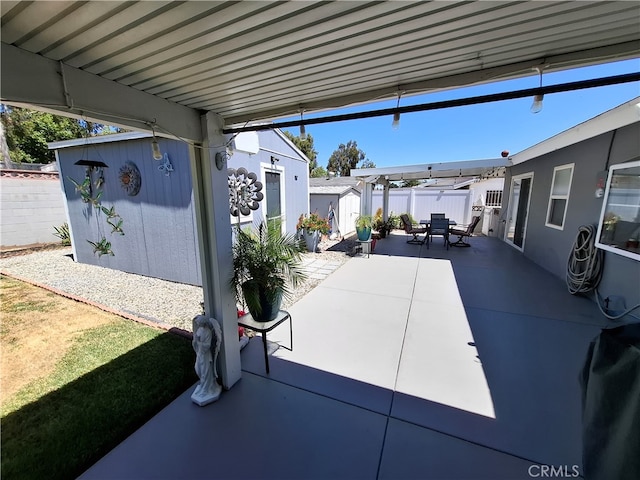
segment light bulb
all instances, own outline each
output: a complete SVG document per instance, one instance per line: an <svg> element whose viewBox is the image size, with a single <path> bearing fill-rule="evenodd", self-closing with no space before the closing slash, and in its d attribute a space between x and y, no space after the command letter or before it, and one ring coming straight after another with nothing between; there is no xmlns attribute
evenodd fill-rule
<svg viewBox="0 0 640 480"><path fill-rule="evenodd" d="M543 99L544 95L540 94L534 96L534 99L532 104L530 108L531 113L538 113L542 110L543 106Z"/></svg>
<svg viewBox="0 0 640 480"><path fill-rule="evenodd" d="M395 130L397 130L399 128L400 124L400 113L394 113L392 124L392 128Z"/></svg>
<svg viewBox="0 0 640 480"><path fill-rule="evenodd" d="M152 151L153 157L156 160L161 160L163 157L162 153L161 153L159 145L157 140L155 136L154 137L151 143L152 147Z"/></svg>
<svg viewBox="0 0 640 480"><path fill-rule="evenodd" d="M302 124L300 126L300 137L301 139L305 139L306 137L306 131L305 126L306 125Z"/></svg>

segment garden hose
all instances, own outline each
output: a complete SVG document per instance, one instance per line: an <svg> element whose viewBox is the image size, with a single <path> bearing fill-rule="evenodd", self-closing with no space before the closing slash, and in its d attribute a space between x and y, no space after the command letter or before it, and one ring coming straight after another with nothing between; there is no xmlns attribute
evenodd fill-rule
<svg viewBox="0 0 640 480"><path fill-rule="evenodd" d="M568 260L566 280L569 292L573 295L580 293L586 293L597 288L601 278L603 259L603 255L601 250L595 248L595 242L596 228L591 225L584 225L579 227L577 236L570 254Z"/></svg>
<svg viewBox="0 0 640 480"><path fill-rule="evenodd" d="M611 315L603 309L601 299L597 289L598 284L600 283L603 265L603 252L595 247L596 228L591 225L584 225L579 228L578 233L568 260L566 280L569 292L573 295L580 293L587 293L594 289L595 293L595 300L601 313L610 320L617 320L627 315L632 311L640 307L640 304L634 306L617 315Z"/></svg>

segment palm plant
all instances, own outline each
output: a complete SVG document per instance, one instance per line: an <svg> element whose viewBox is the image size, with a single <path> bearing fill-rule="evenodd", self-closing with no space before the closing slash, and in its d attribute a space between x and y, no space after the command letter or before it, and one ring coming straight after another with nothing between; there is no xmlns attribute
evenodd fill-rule
<svg viewBox="0 0 640 480"><path fill-rule="evenodd" d="M290 296L291 292L290 288L296 288L306 277L301 265L301 243L293 235L281 233L280 229L262 222L256 225L255 231L238 229L233 247L233 273L231 284L237 298L241 302L241 292L249 311L256 320L266 321L275 318L280 307L282 299Z"/></svg>

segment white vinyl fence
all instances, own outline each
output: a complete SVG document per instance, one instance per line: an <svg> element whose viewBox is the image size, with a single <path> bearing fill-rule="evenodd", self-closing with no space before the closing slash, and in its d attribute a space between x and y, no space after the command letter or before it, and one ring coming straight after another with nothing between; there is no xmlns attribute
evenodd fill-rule
<svg viewBox="0 0 640 480"><path fill-rule="evenodd" d="M459 224L466 224L471 221L472 205L472 192L468 190L450 190L438 191L423 189L395 188L389 190L389 214L410 213L415 221L430 218L431 213L444 213L449 219L454 220ZM375 214L376 210L382 207L383 201L383 191L375 190L372 197L372 213Z"/></svg>

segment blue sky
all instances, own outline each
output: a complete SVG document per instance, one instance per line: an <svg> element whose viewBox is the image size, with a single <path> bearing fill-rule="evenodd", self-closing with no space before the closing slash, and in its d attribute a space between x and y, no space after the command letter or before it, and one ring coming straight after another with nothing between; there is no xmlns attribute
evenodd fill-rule
<svg viewBox="0 0 640 480"><path fill-rule="evenodd" d="M377 167L492 158L497 158L504 149L513 154L640 95L640 83L632 83L546 95L542 112L530 114L531 99L527 98L426 112L402 114L399 130L391 129L392 116L307 126L307 132L313 136L319 165L326 167L328 158L339 145L353 139ZM539 76L534 71L530 77L430 94L401 98L400 106L404 106L536 87L539 83ZM543 86L640 71L640 59L635 59L602 65L543 74ZM312 114L307 114L305 118L396 107L395 100ZM297 136L300 130L296 127L287 129Z"/></svg>

